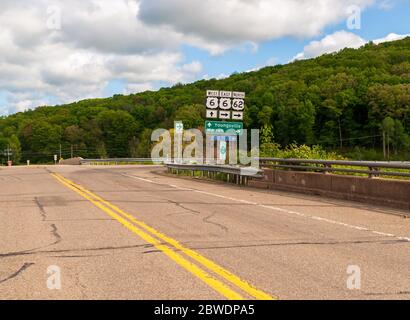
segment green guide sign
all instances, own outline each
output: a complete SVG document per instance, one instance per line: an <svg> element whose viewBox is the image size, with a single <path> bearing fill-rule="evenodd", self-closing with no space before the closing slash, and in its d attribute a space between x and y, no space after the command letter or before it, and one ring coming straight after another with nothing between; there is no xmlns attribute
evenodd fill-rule
<svg viewBox="0 0 410 320"><path fill-rule="evenodd" d="M243 131L243 123L239 122L227 122L211 121L207 121L205 122L206 134L219 135L228 134L235 135L242 135Z"/></svg>

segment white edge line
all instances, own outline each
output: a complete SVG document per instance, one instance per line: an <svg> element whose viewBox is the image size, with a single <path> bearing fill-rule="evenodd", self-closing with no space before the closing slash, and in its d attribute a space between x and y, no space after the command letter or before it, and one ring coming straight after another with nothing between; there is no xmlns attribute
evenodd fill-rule
<svg viewBox="0 0 410 320"><path fill-rule="evenodd" d="M189 191L203 194L232 201L244 203L251 205L259 206L259 207L272 210L279 212L295 215L302 217L308 218L314 220L342 226L353 229L361 231L370 232L374 234L387 237L396 238L402 241L410 242L410 238L397 236L393 234L386 233L372 230L368 228L349 224L317 216L313 216L309 215L299 212L288 210L281 208L267 205L263 205L255 202L251 202L246 200L238 199L221 195L199 190L194 189L184 188L174 185L170 184L165 184L173 188L185 191ZM123 174L123 176L143 181L154 184L160 184L151 180L142 178L133 175Z"/></svg>

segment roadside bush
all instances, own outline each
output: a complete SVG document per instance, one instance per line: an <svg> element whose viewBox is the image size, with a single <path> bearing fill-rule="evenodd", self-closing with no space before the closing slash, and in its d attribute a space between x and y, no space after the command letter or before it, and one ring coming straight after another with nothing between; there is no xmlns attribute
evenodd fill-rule
<svg viewBox="0 0 410 320"><path fill-rule="evenodd" d="M329 152L324 149L321 145L316 145L311 147L306 145L298 145L294 143L288 146L283 149L277 144L274 143L264 144L261 147L261 157L269 157L291 159L305 159L328 160L345 160L342 156L334 152Z"/></svg>

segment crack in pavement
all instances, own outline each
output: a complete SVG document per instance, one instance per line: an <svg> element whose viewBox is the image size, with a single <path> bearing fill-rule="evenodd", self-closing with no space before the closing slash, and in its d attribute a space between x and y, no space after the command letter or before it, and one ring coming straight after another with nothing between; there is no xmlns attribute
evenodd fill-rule
<svg viewBox="0 0 410 320"><path fill-rule="evenodd" d="M12 175L3 175L0 177L0 181L8 181L13 180L18 181L22 181L22 178Z"/></svg>
<svg viewBox="0 0 410 320"><path fill-rule="evenodd" d="M81 283L80 279L80 275L78 273L75 275L75 279L76 287L79 288L80 291L82 296L82 300L87 300L88 298L87 294L85 293L86 287Z"/></svg>
<svg viewBox="0 0 410 320"><path fill-rule="evenodd" d="M51 233L54 237L56 240L52 243L44 247L38 248L39 249L46 248L57 244L61 242L62 240L62 238L58 231L57 225L53 224L48 225L51 227ZM39 200L39 198L35 196L34 201L38 208L40 212L41 218L42 216L42 221L45 222L47 221L47 213L44 207ZM37 250L38 249L33 249L33 250ZM33 251L32 250L28 250L31 251ZM0 256L1 258L1 254Z"/></svg>
<svg viewBox="0 0 410 320"><path fill-rule="evenodd" d="M179 202L174 201L170 200L167 200L168 203L171 203L182 209L191 213L192 214L196 215L200 214L200 211L199 211L186 207ZM174 214L170 214L170 215L174 215L178 213L172 213Z"/></svg>
<svg viewBox="0 0 410 320"><path fill-rule="evenodd" d="M51 255L47 257L60 258L88 258L97 257L108 256L108 254L104 254L106 255L73 255L67 256L61 255L53 256Z"/></svg>
<svg viewBox="0 0 410 320"><path fill-rule="evenodd" d="M98 218L94 219L62 219L48 220L45 221L49 222L75 222L92 221L116 221L115 219L105 218Z"/></svg>
<svg viewBox="0 0 410 320"><path fill-rule="evenodd" d="M6 278L2 280L0 280L0 284L4 283L18 276L19 275L31 266L35 264L33 263L25 263L21 268L14 273L9 276Z"/></svg>
<svg viewBox="0 0 410 320"><path fill-rule="evenodd" d="M210 250L229 249L252 248L272 247L279 246L292 246L315 245L341 245L350 244L354 245L367 244L374 244L376 243L386 245L391 245L407 243L407 241L399 240L382 240L378 241L372 240L359 240L355 241L335 241L313 242L302 241L300 242L276 243L254 244L245 245L215 246L201 246L197 245L189 246L189 242L182 243L187 246L193 250ZM144 254L149 253L157 253L162 251L156 250L149 251L143 252ZM181 250L176 250L174 251L178 252Z"/></svg>
<svg viewBox="0 0 410 320"><path fill-rule="evenodd" d="M95 248L71 249L57 250L53 250L35 251L37 250L45 248L51 246L42 247L40 248L23 251L0 254L0 258L14 257L16 256L25 255L48 254L57 253L80 252L99 251L114 250L118 250L138 248L150 248L154 246L149 244L144 244L142 245L127 246L117 247L107 247Z"/></svg>
<svg viewBox="0 0 410 320"><path fill-rule="evenodd" d="M205 223L211 224L216 226L220 228L226 232L230 231L229 230L227 227L219 223L211 221L210 219L216 215L216 213L214 213L210 215L209 216L204 218L203 221Z"/></svg>
<svg viewBox="0 0 410 320"><path fill-rule="evenodd" d="M51 225L52 230L51 232L56 239L57 239L55 243L53 245L60 243L62 240L62 238L58 232L58 230L55 224L51 224L50 227Z"/></svg>
<svg viewBox="0 0 410 320"><path fill-rule="evenodd" d="M363 295L368 296L381 296L402 295L410 295L410 291L401 291L397 292L393 292L377 293L366 293Z"/></svg>
<svg viewBox="0 0 410 320"><path fill-rule="evenodd" d="M43 205L40 202L38 197L35 197L34 200L35 204L36 204L40 211L40 215L42 216L42 221L45 221L47 217L47 215Z"/></svg>

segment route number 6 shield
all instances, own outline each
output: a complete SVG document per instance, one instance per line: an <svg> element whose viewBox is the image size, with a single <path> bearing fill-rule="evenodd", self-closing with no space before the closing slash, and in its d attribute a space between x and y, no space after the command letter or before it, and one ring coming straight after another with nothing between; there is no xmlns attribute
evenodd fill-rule
<svg viewBox="0 0 410 320"><path fill-rule="evenodd" d="M217 109L218 107L218 98L214 97L209 97L208 96L206 105L208 109Z"/></svg>
<svg viewBox="0 0 410 320"><path fill-rule="evenodd" d="M236 111L240 111L244 110L245 106L244 100L242 99L234 99L232 105L233 109Z"/></svg>
<svg viewBox="0 0 410 320"><path fill-rule="evenodd" d="M231 109L231 99L227 98L222 98L221 100L220 98L219 105L220 109L224 110L228 110Z"/></svg>

